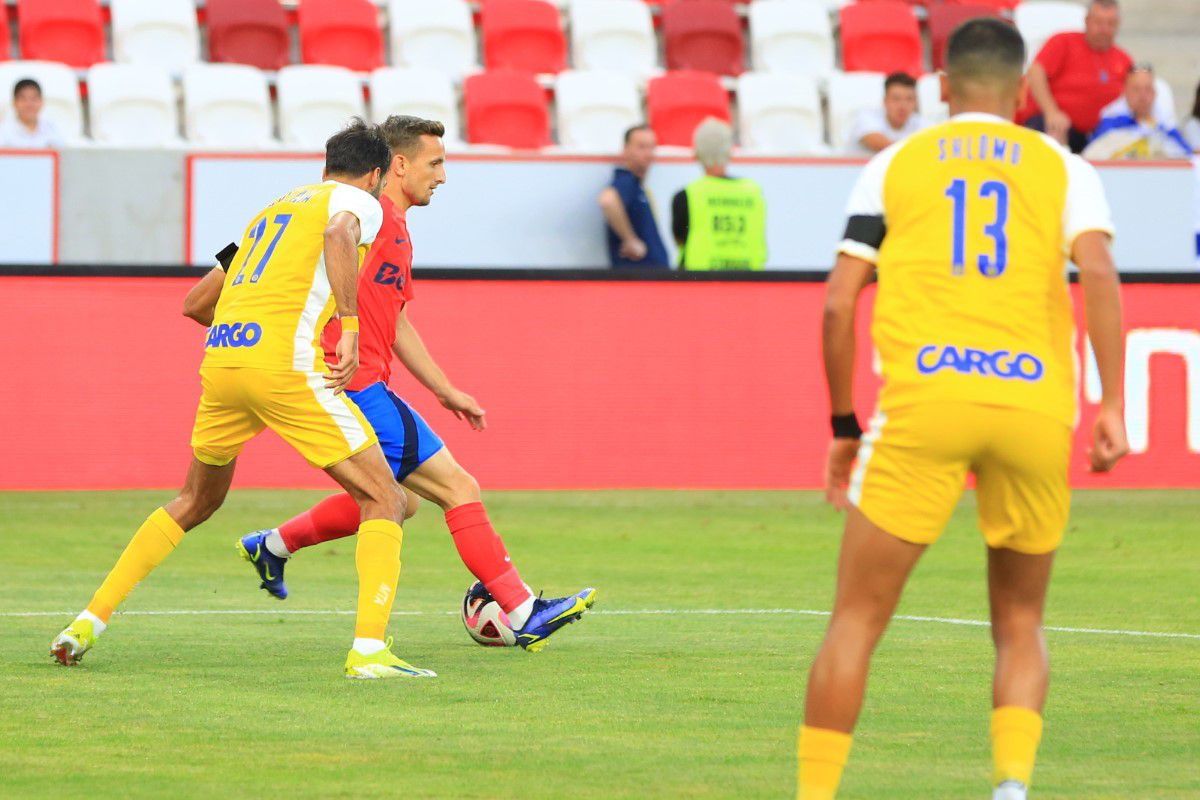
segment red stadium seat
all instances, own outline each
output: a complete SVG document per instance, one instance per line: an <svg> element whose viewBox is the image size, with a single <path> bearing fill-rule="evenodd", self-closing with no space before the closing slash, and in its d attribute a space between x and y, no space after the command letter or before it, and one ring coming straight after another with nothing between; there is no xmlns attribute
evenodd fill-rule
<svg viewBox="0 0 1200 800"><path fill-rule="evenodd" d="M512 70L497 70L477 74L466 78L463 87L467 138L470 143L495 144L515 148L532 149L551 144L548 102L545 90L540 86L533 74Z"/></svg>
<svg viewBox="0 0 1200 800"><path fill-rule="evenodd" d="M61 62L77 68L85 68L105 60L105 43L101 10L98 0L18 0L17 11L20 33L22 59Z"/></svg>
<svg viewBox="0 0 1200 800"><path fill-rule="evenodd" d="M987 7L997 13L1005 11L1010 12L1021 4L1022 0L940 0L944 5L978 5Z"/></svg>
<svg viewBox="0 0 1200 800"><path fill-rule="evenodd" d="M306 63L341 66L358 71L371 71L384 65L383 38L379 22L377 6L368 0L301 0L297 9L297 17L302 61Z"/></svg>
<svg viewBox="0 0 1200 800"><path fill-rule="evenodd" d="M915 77L924 72L922 42L916 16L909 5L898 0L872 0L843 7L839 12L844 66L845 71L870 71L888 73L902 70Z"/></svg>
<svg viewBox="0 0 1200 800"><path fill-rule="evenodd" d="M944 62L946 46L950 36L957 27L968 20L981 17L1000 17L993 7L980 4L954 4L942 3L929 6L928 23L932 52L932 65L934 70L941 69Z"/></svg>
<svg viewBox="0 0 1200 800"><path fill-rule="evenodd" d="M205 8L209 38L209 61L247 64L266 70L278 70L290 63L290 44L286 14L278 0L207 0Z"/></svg>
<svg viewBox="0 0 1200 800"><path fill-rule="evenodd" d="M558 8L545 0L487 0L482 7L481 16L484 62L486 69L509 69L540 73L557 73L565 69L567 46Z"/></svg>
<svg viewBox="0 0 1200 800"><path fill-rule="evenodd" d="M647 90L648 117L660 145L691 147L695 128L708 116L730 121L729 96L716 75L704 72L681 71L667 73L650 81Z"/></svg>
<svg viewBox="0 0 1200 800"><path fill-rule="evenodd" d="M11 47L7 3L0 3L0 60L8 60L11 56Z"/></svg>
<svg viewBox="0 0 1200 800"><path fill-rule="evenodd" d="M662 9L661 21L666 47L666 65L669 70L700 70L725 75L740 75L744 70L744 42L741 24L733 5L727 0L676 0Z"/></svg>

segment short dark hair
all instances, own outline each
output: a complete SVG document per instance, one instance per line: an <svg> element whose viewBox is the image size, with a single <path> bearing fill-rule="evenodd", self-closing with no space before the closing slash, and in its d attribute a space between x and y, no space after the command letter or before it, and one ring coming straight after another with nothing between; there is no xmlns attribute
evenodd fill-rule
<svg viewBox="0 0 1200 800"><path fill-rule="evenodd" d="M1198 84L1191 116L1200 120L1200 84Z"/></svg>
<svg viewBox="0 0 1200 800"><path fill-rule="evenodd" d="M885 78L884 89L885 93L893 86L900 86L915 89L917 84L916 79L907 73L902 71L898 71L890 74Z"/></svg>
<svg viewBox="0 0 1200 800"><path fill-rule="evenodd" d="M442 122L408 115L391 115L378 126L392 153L411 154L420 142L422 136L433 136L441 138L445 135L445 127Z"/></svg>
<svg viewBox="0 0 1200 800"><path fill-rule="evenodd" d="M390 164L391 153L387 142L377 126L368 124L360 118L354 117L346 127L329 138L326 143L326 160L325 169L327 174L358 178L377 168L385 172Z"/></svg>
<svg viewBox="0 0 1200 800"><path fill-rule="evenodd" d="M623 140L625 146L629 144L634 134L640 131L652 131L651 126L645 123L641 123L628 128L625 132Z"/></svg>
<svg viewBox="0 0 1200 800"><path fill-rule="evenodd" d="M946 54L946 72L952 84L957 82L1002 81L1017 84L1024 72L1026 53L1024 40L1013 25L998 18L982 17L969 20L960 25L949 37Z"/></svg>
<svg viewBox="0 0 1200 800"><path fill-rule="evenodd" d="M13 88L13 98L16 99L20 92L30 88L36 90L40 97L42 94L42 89L39 83L35 80L31 78L24 78L17 81Z"/></svg>

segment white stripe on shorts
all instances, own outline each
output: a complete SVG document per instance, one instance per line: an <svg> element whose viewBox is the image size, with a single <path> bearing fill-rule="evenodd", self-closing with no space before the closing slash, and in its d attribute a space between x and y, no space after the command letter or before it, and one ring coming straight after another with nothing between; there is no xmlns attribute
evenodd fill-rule
<svg viewBox="0 0 1200 800"><path fill-rule="evenodd" d="M343 395L339 396L324 385L326 379L323 374L309 371L306 375L307 384L320 404L337 424L352 452L356 451L369 441L370 436L348 406L350 401Z"/></svg>
<svg viewBox="0 0 1200 800"><path fill-rule="evenodd" d="M313 342L317 335L316 324L331 295L331 287L329 282L323 252L317 263L312 284L302 313L299 320L294 338L293 370L307 373L312 372L316 365L317 354Z"/></svg>
<svg viewBox="0 0 1200 800"><path fill-rule="evenodd" d="M851 477L847 495L849 501L857 508L861 502L863 481L868 462L873 454L874 444L878 439L887 416L881 411L877 411L870 421L868 430L862 437L857 457L857 463Z"/></svg>

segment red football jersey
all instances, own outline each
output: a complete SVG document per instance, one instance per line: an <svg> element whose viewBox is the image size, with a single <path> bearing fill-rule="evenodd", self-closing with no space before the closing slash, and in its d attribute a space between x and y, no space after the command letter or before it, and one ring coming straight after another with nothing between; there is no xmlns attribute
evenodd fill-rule
<svg viewBox="0 0 1200 800"><path fill-rule="evenodd" d="M383 210L383 224L363 263L358 282L357 303L360 327L359 346L359 367L347 388L351 391L359 391L379 381L387 382L390 377L397 319L405 304L413 298L412 275L412 249L404 212L384 195L379 199ZM341 322L334 317L323 331L322 342L327 363L337 363L336 347L341 335Z"/></svg>

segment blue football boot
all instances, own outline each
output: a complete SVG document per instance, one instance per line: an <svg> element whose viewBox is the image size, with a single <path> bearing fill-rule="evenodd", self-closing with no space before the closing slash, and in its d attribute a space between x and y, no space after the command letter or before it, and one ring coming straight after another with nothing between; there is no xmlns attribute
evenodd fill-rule
<svg viewBox="0 0 1200 800"><path fill-rule="evenodd" d="M261 580L260 587L279 600L287 599L288 591L283 579L286 559L276 556L267 549L265 539L271 530L260 530L242 537L234 546L241 557L253 565Z"/></svg>
<svg viewBox="0 0 1200 800"><path fill-rule="evenodd" d="M563 627L580 619L585 612L593 606L596 596L596 589L588 588L576 594L561 598L546 600L539 597L534 600L534 606L529 618L523 627L515 632L518 645L528 651L535 652L543 648L547 643L550 636Z"/></svg>

